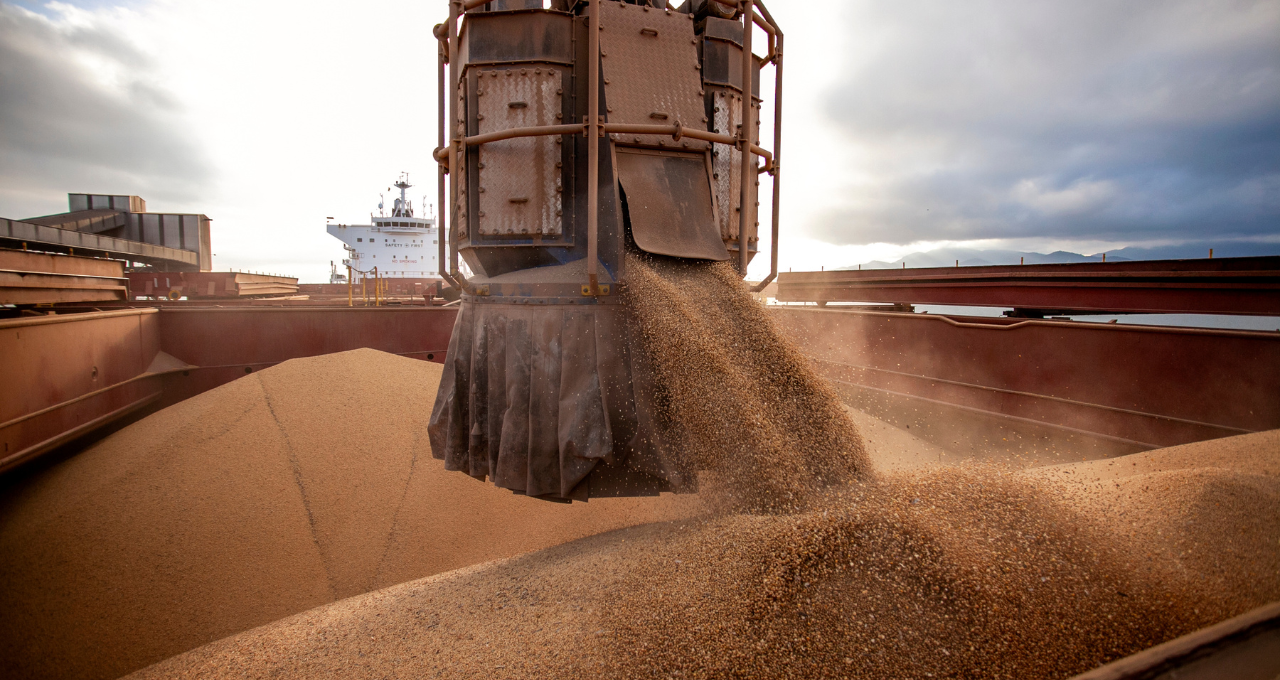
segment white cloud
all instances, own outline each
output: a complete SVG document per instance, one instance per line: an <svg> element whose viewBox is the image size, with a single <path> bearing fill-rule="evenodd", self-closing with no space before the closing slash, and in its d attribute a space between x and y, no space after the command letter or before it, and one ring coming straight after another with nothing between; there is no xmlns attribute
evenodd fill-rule
<svg viewBox="0 0 1280 680"><path fill-rule="evenodd" d="M825 92L821 108L843 133L843 143L830 149L823 170L839 181L835 193L801 228L820 240L844 242L1043 237L1130 240L1197 237L1206 224L1235 237L1280 231L1280 210L1238 204L1235 190L1280 171L1280 17L1277 0L1178 0L1156 3L1033 3L999 0L952 4L908 0L887 4L867 0L846 4L838 21L848 37L824 60L841 71L837 83Z"/></svg>
<svg viewBox="0 0 1280 680"><path fill-rule="evenodd" d="M867 0L826 6L773 2L771 9L787 34L781 269L900 257L932 243L1124 243L1192 237L1210 215L1216 228L1241 238L1279 231L1275 178L1280 169L1280 3L1275 0L1117 4L1102 2L1044 4L989 0L963 6L911 1L886 4ZM348 222L364 220L400 170L412 172L414 202L435 202L435 41L430 28L448 15L445 0L352 3L145 0L123 7L44 4L39 19L11 5L0 5L3 21L23 21L24 31L5 33L0 48L40 68L12 68L13 59L0 60L0 88L34 92L46 104L0 96L0 215L21 217L63 210L69 190L142 194L154 210L199 211L214 217L215 266L275 271L321 281L342 249L323 229L326 215ZM760 206L765 249L771 207L765 178ZM752 264L753 277L768 272L767 253ZM76 94L74 107L55 98L62 91ZM764 93L771 99L772 72L765 72ZM769 131L773 112L767 106L761 121Z"/></svg>
<svg viewBox="0 0 1280 680"><path fill-rule="evenodd" d="M73 76L78 87L121 102L120 120L102 120L90 114L75 121L84 135L120 145L121 129L129 130L129 142L150 155L153 173L111 171L110 163L92 172L69 172L62 166L50 168L20 194L0 192L0 215L21 217L65 210L65 193L83 191L141 194L152 210L204 212L213 218L215 266L295 274L307 280L327 280L329 261L342 258L340 243L325 233L326 216L349 222L365 220L400 171L411 171L414 203L435 202L435 89L436 43L430 28L448 15L444 1L348 3L332 2L172 2L160 0L119 8L80 9L63 5L46 5L47 18L4 5L6 15L21 14L29 24L38 20L49 29L36 39L47 60ZM6 146L2 165L18 174L48 155L47 144L21 156ZM88 31L100 42L113 41L114 51L86 49L66 55L67 35L83 35ZM202 173L181 172L179 140L188 145L185 155L202 158ZM49 91L48 82L30 83L32 91ZM29 209L37 192L42 209ZM82 165L84 154L72 151Z"/></svg>
<svg viewBox="0 0 1280 680"><path fill-rule="evenodd" d="M162 198L188 198L213 179L210 165L197 136L192 134L182 106L165 90L158 61L121 36L114 24L132 19L124 9L91 14L65 5L50 5L48 17L9 5L0 5L0 197L7 217L26 217L65 210L65 192L77 191L149 193Z"/></svg>
<svg viewBox="0 0 1280 680"><path fill-rule="evenodd" d="M1045 178L1020 180L1010 191L1010 198L1014 201L1048 215L1074 215L1096 210L1103 207L1119 194L1114 182L1104 180L1078 179L1062 189L1053 189L1048 187L1048 182Z"/></svg>

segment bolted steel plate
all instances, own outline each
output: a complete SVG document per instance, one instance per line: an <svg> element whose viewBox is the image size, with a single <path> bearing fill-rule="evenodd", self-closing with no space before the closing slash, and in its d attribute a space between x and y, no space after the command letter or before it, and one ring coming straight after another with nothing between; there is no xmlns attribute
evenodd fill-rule
<svg viewBox="0 0 1280 680"><path fill-rule="evenodd" d="M617 154L618 177L625 193L633 237L640 248L653 254L717 261L727 260L729 256L715 221L710 185L704 156L700 154L663 154L632 152L619 148Z"/></svg>
<svg viewBox="0 0 1280 680"><path fill-rule="evenodd" d="M540 136L510 139L486 144L479 151L479 232L486 236L559 238L562 233L562 213L561 148L558 137ZM514 128L554 125L561 110L562 72L545 66L532 66L480 72L476 82L480 132L489 132Z"/></svg>

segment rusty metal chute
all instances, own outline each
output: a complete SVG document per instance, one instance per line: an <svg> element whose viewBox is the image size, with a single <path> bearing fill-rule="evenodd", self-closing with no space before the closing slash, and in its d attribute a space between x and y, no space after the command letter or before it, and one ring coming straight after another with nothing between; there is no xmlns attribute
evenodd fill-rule
<svg viewBox="0 0 1280 680"><path fill-rule="evenodd" d="M449 207L449 251L441 244L441 276L463 295L430 431L434 453L450 467L520 493L555 500L693 490L692 472L681 468L654 414L642 356L633 350L628 308L618 294L627 283L626 257L629 250L692 260L733 261L743 274L756 251L758 177L767 172L774 177L773 235L776 244L780 108L775 108L774 150L759 145L759 71L773 63L780 92L782 33L760 3L701 0L676 9L661 1L559 0L548 9L522 0L453 0L447 22L434 30L440 44L440 205ZM752 55L752 25L768 35L767 55ZM464 279L458 259L464 259L472 275Z"/></svg>
<svg viewBox="0 0 1280 680"><path fill-rule="evenodd" d="M645 252L662 255L720 261L729 259L728 250L716 230L706 229L705 225L718 223L706 165L703 158L695 156L654 155L620 150L617 156L619 179L623 192L625 215L637 246Z"/></svg>
<svg viewBox="0 0 1280 680"><path fill-rule="evenodd" d="M663 426L652 402L640 353L630 351L628 320L622 305L586 305L522 306L471 304L460 309L432 419L431 442L433 451L443 452L446 466L523 494L553 500L586 500L591 496L633 496L696 490L696 476L682 467L673 443L662 438Z"/></svg>

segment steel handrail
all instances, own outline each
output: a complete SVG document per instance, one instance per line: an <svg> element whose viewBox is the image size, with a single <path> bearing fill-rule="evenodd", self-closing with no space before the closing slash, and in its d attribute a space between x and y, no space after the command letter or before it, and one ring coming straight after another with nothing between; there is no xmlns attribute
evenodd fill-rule
<svg viewBox="0 0 1280 680"><path fill-rule="evenodd" d="M558 135L580 133L585 135L587 126L583 124L564 124L560 125L538 126L501 130L467 137L462 140L466 147L478 146L487 143L522 137Z"/></svg>
<svg viewBox="0 0 1280 680"><path fill-rule="evenodd" d="M450 13L445 33L445 46L449 73L447 90L449 117L453 120L448 124L449 154L447 170L451 173L458 167L457 148L457 106L459 69L457 24L460 16L465 13L467 9L461 0L449 0ZM456 289L462 292L466 282L462 278L458 267L457 240L457 231L451 221L449 230L450 250L449 273L456 281ZM451 202L457 200L458 179L456 175L451 176L449 198ZM441 117L441 125L445 126L445 119Z"/></svg>
<svg viewBox="0 0 1280 680"><path fill-rule="evenodd" d="M715 133L697 128L690 128L678 123L671 125L614 123L603 123L596 126L604 133L670 135L676 142L685 137L733 146L740 146L741 139L733 135ZM467 148L494 142L517 138L571 134L588 135L588 123L511 128L458 139ZM774 156L770 151L752 143L751 148L753 153L766 159L766 165L760 166L759 171L772 173ZM439 147L433 151L433 157L438 163L446 164L450 149Z"/></svg>
<svg viewBox="0 0 1280 680"><path fill-rule="evenodd" d="M754 57L752 48L754 7L753 0L742 0L743 23L741 71L742 77L742 102L739 133L742 140L739 181L739 232L738 236L739 258L739 275L745 279L747 275L750 256L750 231L755 226L753 217L756 212L750 201L752 184L757 182L758 174L749 172L756 166L750 144L755 128L755 110L753 105Z"/></svg>
<svg viewBox="0 0 1280 680"><path fill-rule="evenodd" d="M606 123L601 126L605 133L615 132L625 134L669 134L676 142L685 137L733 146L740 146L742 141L739 137L721 133L715 133L698 128L689 128L678 122L672 125ZM750 145L752 153L764 157L767 162L765 167L767 172L772 172L773 153L755 144Z"/></svg>
<svg viewBox="0 0 1280 680"><path fill-rule="evenodd" d="M449 212L446 207L445 175L450 171L445 164L439 162L441 159L433 154L438 162L438 202L439 210L437 216L438 266L440 277L451 288L461 291L461 286L448 270L446 244L454 245L452 239L447 239L446 235L451 233L447 216ZM443 148L445 144L445 82L446 64L449 57L447 44L437 45L438 60L437 77L438 103L438 147ZM444 26L438 25L432 31L438 40L442 40L440 29Z"/></svg>
<svg viewBox="0 0 1280 680"><path fill-rule="evenodd" d="M775 68L774 113L773 169L772 173L771 232L770 274L753 288L753 292L761 292L777 277L778 269L780 209L780 170L778 166L781 152L781 143L783 68L783 48L784 38L780 29L775 37L773 60ZM758 3L759 8L771 22L768 12L762 3Z"/></svg>
<svg viewBox="0 0 1280 680"><path fill-rule="evenodd" d="M586 132L588 140L588 175L587 179L588 241L587 265L588 269L588 293L592 296L599 296L598 277L598 242L599 126L602 121L599 110L600 64L601 59L600 36L600 17L601 11L600 0L589 0L588 39L588 115Z"/></svg>

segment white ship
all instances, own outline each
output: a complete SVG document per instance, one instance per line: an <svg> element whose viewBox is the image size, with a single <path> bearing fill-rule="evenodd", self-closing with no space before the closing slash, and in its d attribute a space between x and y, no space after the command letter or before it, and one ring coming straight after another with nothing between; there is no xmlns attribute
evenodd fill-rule
<svg viewBox="0 0 1280 680"><path fill-rule="evenodd" d="M381 201L378 215L370 215L371 225L327 224L327 232L343 242L347 255L342 261L342 267L332 267L331 283L346 283L346 267L350 266L356 283L365 277L372 278L375 266L379 277L385 279L439 280L438 241L439 237L435 217L415 217L412 203L406 198L406 191L410 186L407 173L403 173L394 186L400 190L400 197L395 199L390 215L385 215Z"/></svg>

